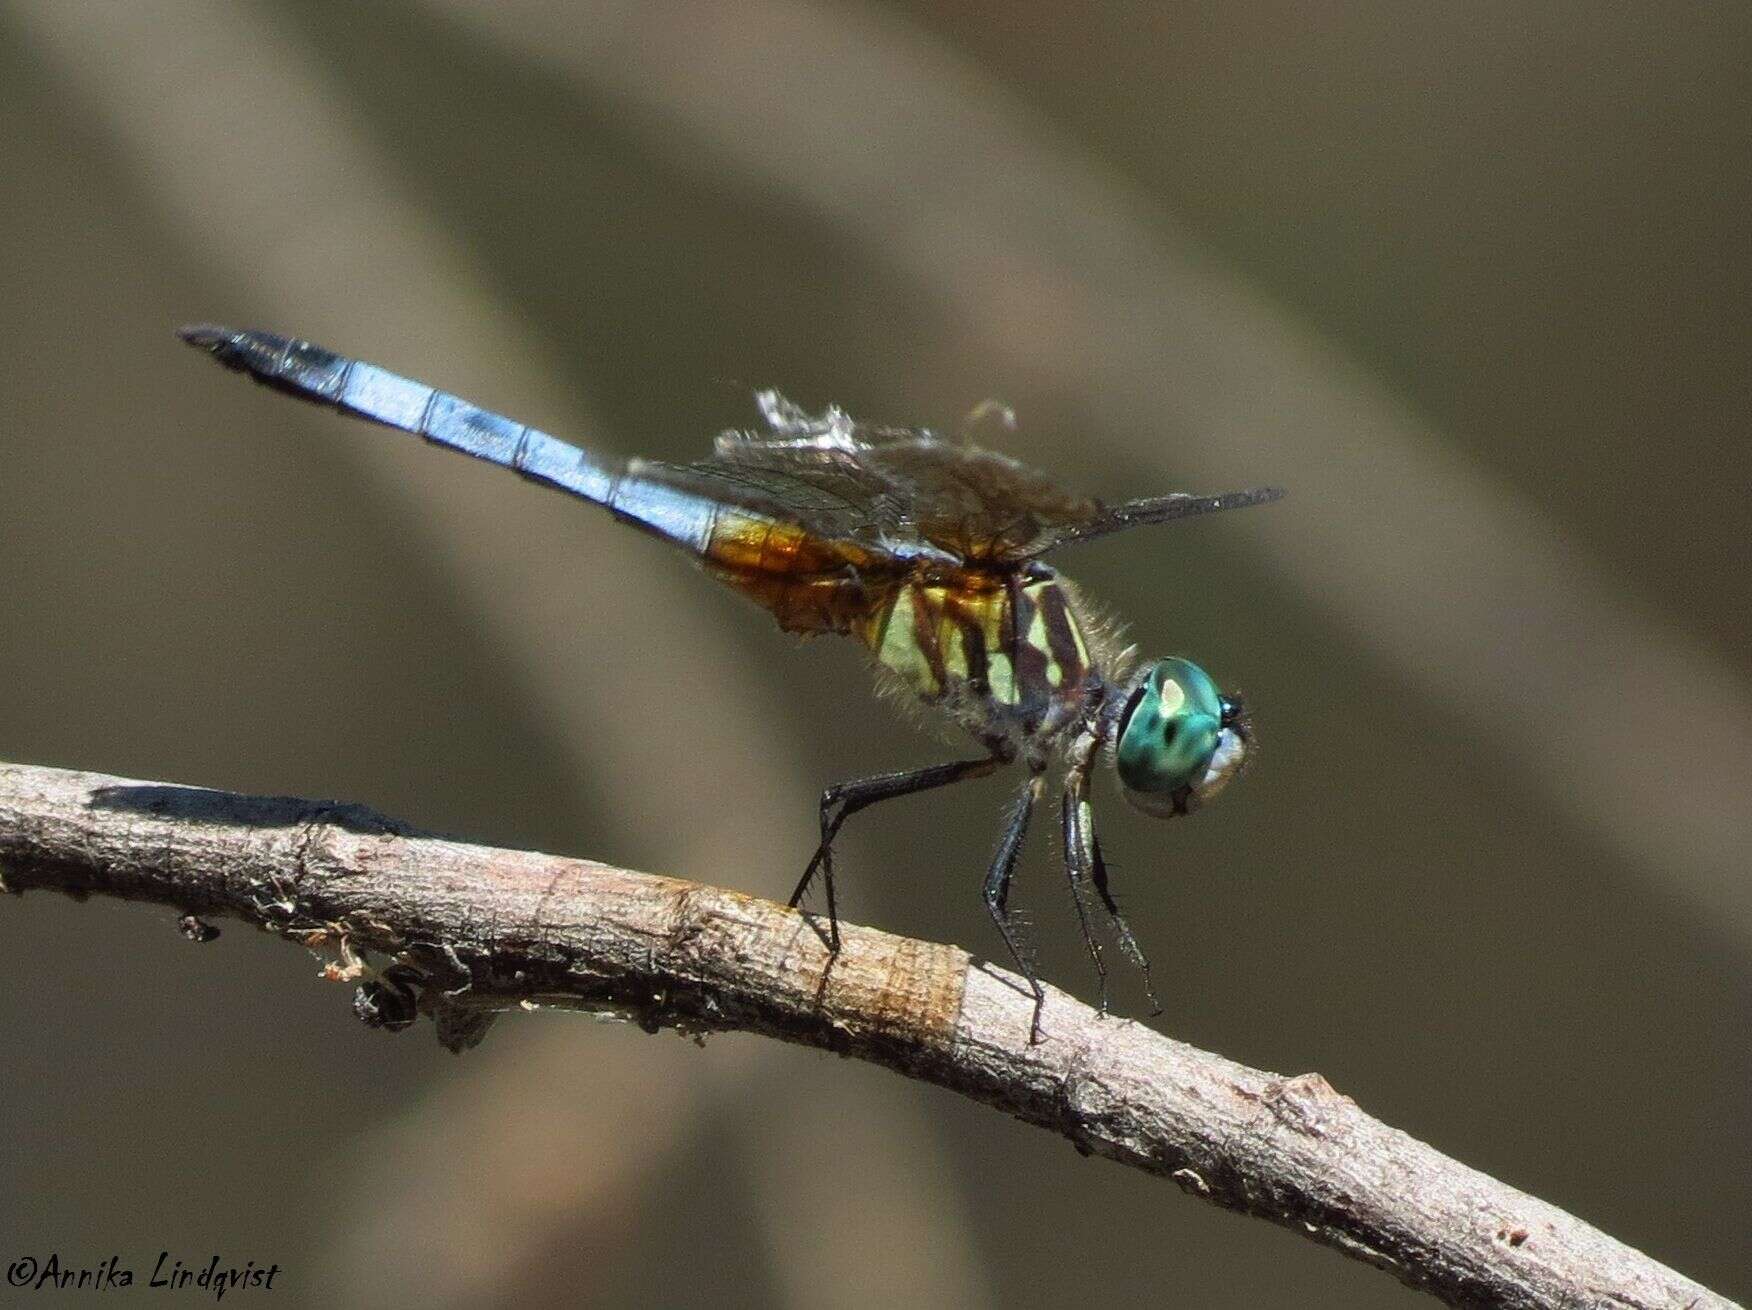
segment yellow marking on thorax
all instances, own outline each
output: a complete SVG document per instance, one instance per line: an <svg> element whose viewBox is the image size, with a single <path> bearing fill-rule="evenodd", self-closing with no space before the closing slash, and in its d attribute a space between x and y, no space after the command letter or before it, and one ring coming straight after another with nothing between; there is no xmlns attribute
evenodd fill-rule
<svg viewBox="0 0 1752 1310"><path fill-rule="evenodd" d="M1014 654L1013 594L1007 586L967 587L913 582L900 588L882 621L865 635L880 661L924 699L933 699L966 684L1000 705L1016 706L1028 693L1018 680Z"/></svg>
<svg viewBox="0 0 1752 1310"><path fill-rule="evenodd" d="M1032 619L1025 640L1028 645L1042 654L1046 662L1046 676L1049 683L1055 689L1063 683L1063 671L1053 654L1047 637L1045 617L1037 602L1034 608Z"/></svg>
<svg viewBox="0 0 1752 1310"><path fill-rule="evenodd" d="M899 590L880 629L876 655L879 662L896 673L921 696L933 697L942 693L943 685L936 666L921 647L918 636L917 588L908 584Z"/></svg>
<svg viewBox="0 0 1752 1310"><path fill-rule="evenodd" d="M1075 613L1062 587L1056 579L1033 583L1024 590L1031 602L1032 616L1023 641L1044 660L1046 681L1054 691L1063 688L1073 677L1079 680L1089 667L1089 653ZM1068 670L1055 649L1049 628L1045 598L1051 592L1064 609L1060 647L1064 645L1062 635L1067 635L1076 667Z"/></svg>
<svg viewBox="0 0 1752 1310"><path fill-rule="evenodd" d="M989 654L988 677L990 694L998 703L1015 705L1020 698L1015 680L1013 662L1007 652L995 651Z"/></svg>
<svg viewBox="0 0 1752 1310"><path fill-rule="evenodd" d="M1017 586L1014 582L906 583L897 587L882 612L869 615L858 630L881 663L919 697L929 702L949 701L957 713L973 712L982 704L1003 723L1014 717L1036 725L1062 723L1080 697L1089 669L1088 651L1070 600L1054 579L1048 578Z"/></svg>

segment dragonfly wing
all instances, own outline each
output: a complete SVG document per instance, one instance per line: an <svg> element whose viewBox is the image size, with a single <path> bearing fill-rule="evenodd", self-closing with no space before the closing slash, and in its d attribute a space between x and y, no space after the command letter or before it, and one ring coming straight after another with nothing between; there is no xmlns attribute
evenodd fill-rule
<svg viewBox="0 0 1752 1310"><path fill-rule="evenodd" d="M1026 555L1033 557L1069 544L1092 539L1140 526L1270 503L1286 494L1282 488L1260 487L1213 495L1177 494L1137 499L1103 507L1094 515L1078 520L1068 520L1047 526L1028 546Z"/></svg>
<svg viewBox="0 0 1752 1310"><path fill-rule="evenodd" d="M709 468L718 473L808 486L805 495L787 494L788 503L808 502L821 517L809 526L877 547L969 565L1025 559L1024 547L1052 524L1082 522L1100 511L1099 502L1067 492L1046 477L1007 456L969 445L945 442L928 430L857 423L836 406L812 415L770 390L756 396L772 435L732 432L719 436Z"/></svg>
<svg viewBox="0 0 1752 1310"><path fill-rule="evenodd" d="M937 547L960 556L969 564L1001 565L1019 562L1038 554L1033 545L1055 526L1088 521L1102 511L1099 501L1068 491L1047 477L1008 456L974 447L943 442L927 435L914 434L908 439L891 441L870 449L868 458L897 487L895 494L913 531Z"/></svg>
<svg viewBox="0 0 1752 1310"><path fill-rule="evenodd" d="M719 455L709 460L685 464L637 459L630 466L637 474L768 517L794 522L816 534L836 538L864 537L876 540L884 531L904 526L889 504L890 486L854 458L839 453L774 444L730 460Z"/></svg>
<svg viewBox="0 0 1752 1310"><path fill-rule="evenodd" d="M1178 494L1110 504L1067 490L1049 477L1008 456L964 443L946 442L927 430L857 424L836 406L814 416L770 390L756 396L772 436L733 432L720 437L710 464L686 466L706 476L773 486L776 505L810 506L804 522L812 531L909 559L920 554L973 567L1008 569L1059 547L1138 526L1270 502L1283 493L1270 487L1210 496Z"/></svg>

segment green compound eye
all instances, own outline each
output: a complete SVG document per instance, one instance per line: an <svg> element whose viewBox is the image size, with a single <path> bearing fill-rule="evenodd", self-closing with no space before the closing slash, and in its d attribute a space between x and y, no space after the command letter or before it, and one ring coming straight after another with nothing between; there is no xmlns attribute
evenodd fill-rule
<svg viewBox="0 0 1752 1310"><path fill-rule="evenodd" d="M1180 658L1164 658L1151 670L1120 732L1116 752L1116 767L1121 781L1128 790L1148 794L1172 793L1201 783L1217 749L1224 724L1224 702L1215 684L1199 666Z"/></svg>

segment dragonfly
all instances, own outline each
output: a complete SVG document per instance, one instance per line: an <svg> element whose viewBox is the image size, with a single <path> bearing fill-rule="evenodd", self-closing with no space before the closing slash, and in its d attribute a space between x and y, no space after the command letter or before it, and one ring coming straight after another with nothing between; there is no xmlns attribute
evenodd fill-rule
<svg viewBox="0 0 1752 1310"><path fill-rule="evenodd" d="M427 385L299 339L199 324L179 330L183 340L269 387L476 457L587 501L687 552L711 575L762 606L790 633L851 635L871 653L879 685L922 703L971 735L982 750L974 757L835 783L820 795L818 844L788 902L797 909L819 879L825 894L829 959L841 949L832 849L849 817L875 804L1022 766L1023 776L984 878L983 901L1034 1002L1028 1041L1039 1042L1045 995L1008 896L1029 822L1052 776L1062 788L1062 854L1081 931L1099 980L1101 1013L1108 1008L1108 972L1091 923L1091 890L1123 956L1141 972L1151 1006L1159 1013L1146 956L1114 895L1093 822L1090 780L1105 753L1129 802L1147 814L1168 819L1193 813L1236 778L1253 737L1241 697L1224 693L1202 667L1178 655L1142 663L1042 556L1120 531L1276 501L1284 492L1268 486L1214 495L1171 494L1111 503L1075 493L1010 457L922 429L856 423L837 406L812 415L771 389L755 395L767 429L720 434L708 459L685 463L601 456Z"/></svg>

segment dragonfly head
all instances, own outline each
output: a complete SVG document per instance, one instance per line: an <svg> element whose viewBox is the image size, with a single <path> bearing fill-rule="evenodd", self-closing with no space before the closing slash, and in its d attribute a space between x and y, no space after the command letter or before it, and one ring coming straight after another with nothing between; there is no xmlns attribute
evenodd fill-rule
<svg viewBox="0 0 1752 1310"><path fill-rule="evenodd" d="M1120 710L1111 731L1115 765L1126 797L1135 807L1160 818L1190 813L1215 795L1234 777L1243 762L1251 735L1240 698L1223 695L1202 668L1185 659L1169 657L1141 670L1125 687Z"/></svg>

